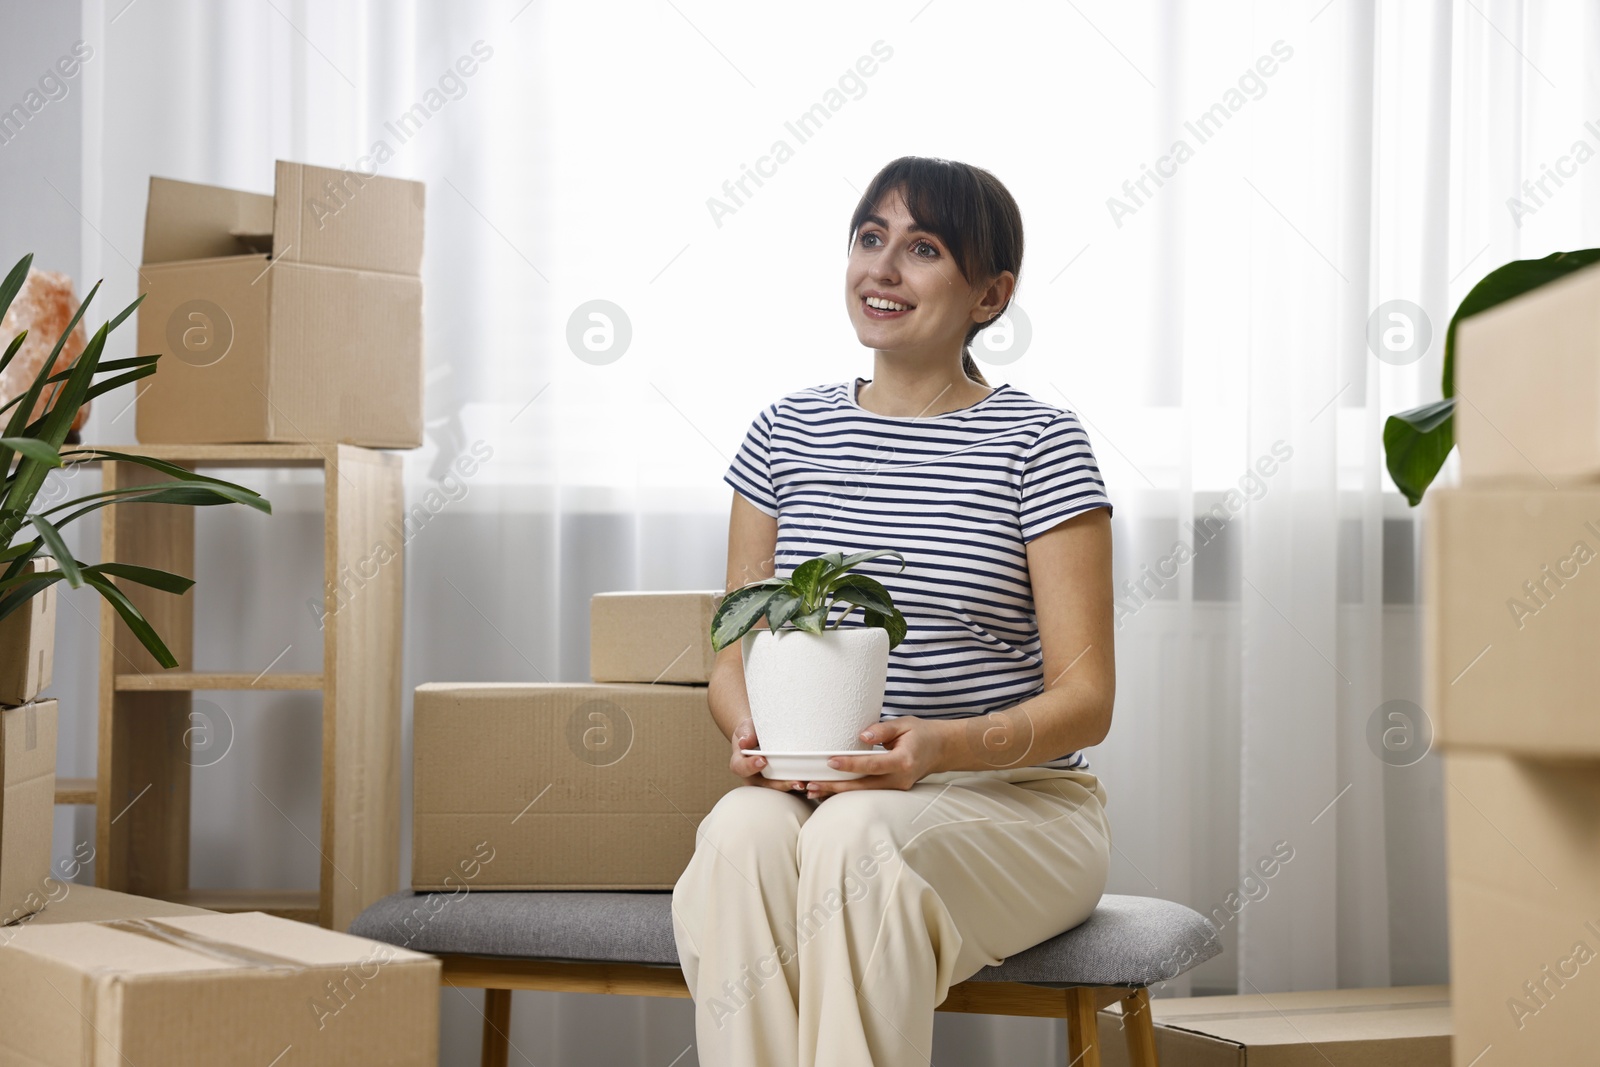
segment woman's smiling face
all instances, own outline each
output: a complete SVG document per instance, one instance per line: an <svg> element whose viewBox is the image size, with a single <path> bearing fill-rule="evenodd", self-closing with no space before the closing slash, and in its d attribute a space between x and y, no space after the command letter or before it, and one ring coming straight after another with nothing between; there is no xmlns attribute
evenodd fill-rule
<svg viewBox="0 0 1600 1067"><path fill-rule="evenodd" d="M882 351L959 351L971 323L987 321L1000 306L989 307L985 293L974 289L961 273L942 240L917 225L898 190L891 190L857 230L847 263L846 296L851 320L862 346Z"/></svg>

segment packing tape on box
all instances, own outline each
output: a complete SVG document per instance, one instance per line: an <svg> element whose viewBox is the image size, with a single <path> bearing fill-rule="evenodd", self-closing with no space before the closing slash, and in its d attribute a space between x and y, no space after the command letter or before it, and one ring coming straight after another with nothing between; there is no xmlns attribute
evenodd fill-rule
<svg viewBox="0 0 1600 1067"><path fill-rule="evenodd" d="M24 717L25 723L25 730L24 751L32 751L38 747L37 709L31 702L26 708Z"/></svg>
<svg viewBox="0 0 1600 1067"><path fill-rule="evenodd" d="M304 963L250 949L148 919L125 919L108 921L101 924L107 928L143 936L228 963L260 969L302 971L308 969Z"/></svg>

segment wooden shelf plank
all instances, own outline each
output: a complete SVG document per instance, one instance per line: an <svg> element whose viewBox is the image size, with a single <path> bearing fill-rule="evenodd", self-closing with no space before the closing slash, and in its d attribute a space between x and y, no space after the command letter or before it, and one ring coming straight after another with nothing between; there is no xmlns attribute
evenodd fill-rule
<svg viewBox="0 0 1600 1067"><path fill-rule="evenodd" d="M189 889L162 895L161 899L214 911L230 913L258 911L284 918L315 924L320 921L319 890L259 890Z"/></svg>
<svg viewBox="0 0 1600 1067"><path fill-rule="evenodd" d="M120 673L115 676L115 689L119 691L158 691L173 692L207 690L322 690L324 676L320 673L267 673L255 675L243 673L161 671L143 674L131 673Z"/></svg>
<svg viewBox="0 0 1600 1067"><path fill-rule="evenodd" d="M95 804L97 800L97 782L95 778L67 778L58 776L56 779L54 803L58 805L74 805Z"/></svg>

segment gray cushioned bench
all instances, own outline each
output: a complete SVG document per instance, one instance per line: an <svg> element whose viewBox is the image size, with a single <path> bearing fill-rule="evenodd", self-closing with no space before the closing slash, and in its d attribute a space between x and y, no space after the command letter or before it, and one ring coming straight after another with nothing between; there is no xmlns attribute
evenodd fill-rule
<svg viewBox="0 0 1600 1067"><path fill-rule="evenodd" d="M455 894L404 892L388 896L369 907L352 924L351 933L442 957L444 984L486 989L483 1065L507 1064L511 992L516 989L687 997L688 991L678 965L670 912L671 892L474 891ZM1220 952L1218 932L1206 918L1185 906L1155 898L1105 895L1087 922L983 970L952 988L938 1010L1067 1018L1070 1067L1099 1067L1096 1012L1121 999L1131 1063L1136 1067L1157 1067L1147 986L1172 978Z"/></svg>

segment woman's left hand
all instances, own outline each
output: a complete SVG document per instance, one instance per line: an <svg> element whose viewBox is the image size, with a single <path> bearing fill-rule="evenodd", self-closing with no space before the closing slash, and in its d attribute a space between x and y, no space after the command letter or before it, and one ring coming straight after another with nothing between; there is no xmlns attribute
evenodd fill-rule
<svg viewBox="0 0 1600 1067"><path fill-rule="evenodd" d="M836 792L858 789L893 789L906 790L927 775L940 770L948 752L952 722L904 715L875 723L860 735L869 744L883 744L887 751L830 757L829 765L837 769L860 772L866 777L840 781L807 781L806 796L811 799L822 799Z"/></svg>

